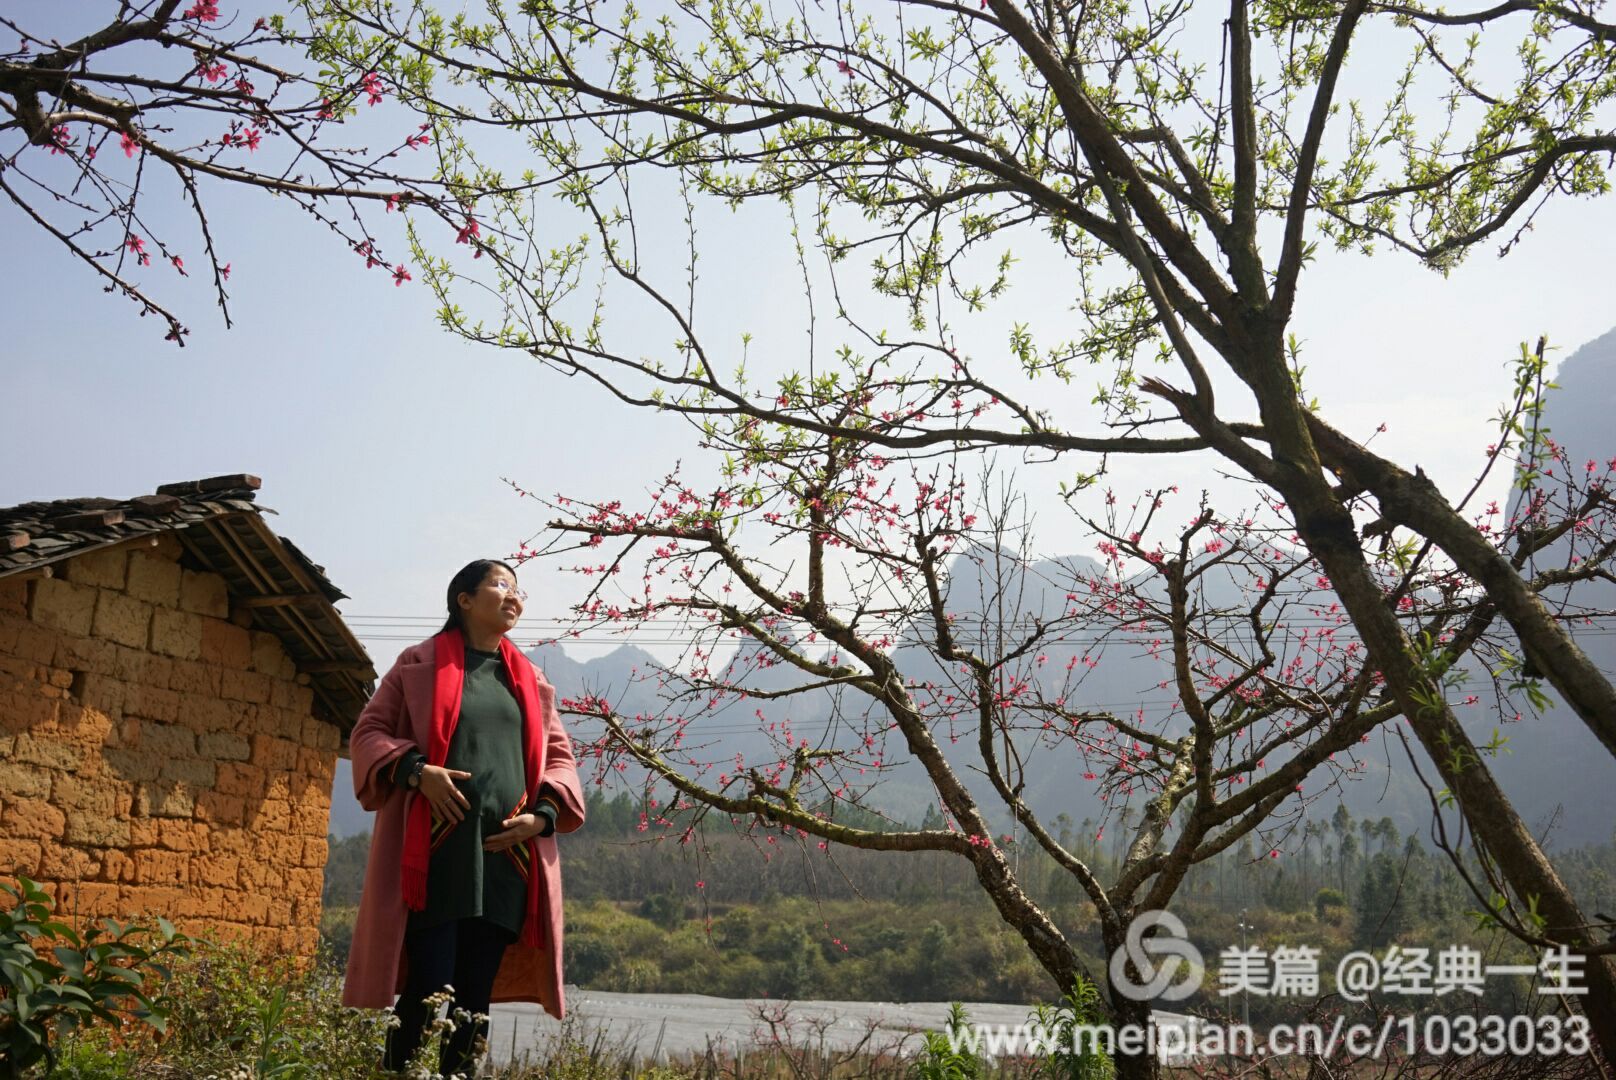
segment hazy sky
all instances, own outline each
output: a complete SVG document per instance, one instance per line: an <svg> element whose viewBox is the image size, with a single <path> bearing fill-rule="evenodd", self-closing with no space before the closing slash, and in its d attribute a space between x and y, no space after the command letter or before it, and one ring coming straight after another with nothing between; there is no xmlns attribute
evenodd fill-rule
<svg viewBox="0 0 1616 1080"><path fill-rule="evenodd" d="M11 269L0 298L7 411L0 503L90 495L128 498L172 481L245 470L264 478L260 501L280 513L273 525L309 553L352 598L343 605L383 667L403 643L380 637L364 616L437 616L448 576L469 558L505 554L540 529L543 517L512 494L500 477L543 491L632 498L676 459L696 455L688 427L674 419L624 411L591 386L543 371L533 361L463 344L436 328L428 290L370 271L320 226L274 198L203 184L215 235L232 268L235 328L225 332L199 284L152 270L161 297L179 304L194 333L183 350L164 342L154 319L143 320L5 203L0 206L0 233ZM1487 421L1509 388L1505 365L1520 343L1546 333L1563 354L1616 325L1608 239L1616 233L1616 199L1551 205L1507 261L1486 246L1447 281L1391 252L1369 259L1324 251L1304 276L1295 327L1307 346L1308 384L1330 419L1361 438L1385 421L1378 445L1404 463L1419 463L1449 491L1465 481L1492 437ZM745 327L800 342L802 288L778 211L762 208L702 212L702 307L725 331ZM1003 310L959 327L964 351L989 368L1004 353L1003 324L1028 317L1047 329L1068 318L1073 275L1061 262L1030 252L1017 267ZM1087 464L1076 461L1021 469L1041 521L1040 545L1047 555L1092 551L1055 504L1054 481ZM579 589L574 581L537 568L525 573L531 618L555 619ZM1164 462L1113 462L1112 482L1121 492L1164 481ZM1204 459L1165 465L1186 489L1220 484ZM1048 381L1038 391L1054 402L1087 400L1093 378L1066 387ZM155 221L187 236L174 208L147 203ZM663 269L675 273L684 256L670 250ZM843 287L864 279L850 266Z"/></svg>

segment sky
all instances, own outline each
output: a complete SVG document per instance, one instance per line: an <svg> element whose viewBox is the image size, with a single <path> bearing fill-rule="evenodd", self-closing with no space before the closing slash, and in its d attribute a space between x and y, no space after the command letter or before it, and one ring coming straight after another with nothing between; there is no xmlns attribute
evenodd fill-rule
<svg viewBox="0 0 1616 1080"><path fill-rule="evenodd" d="M470 558L505 555L542 530L545 516L509 488L633 499L675 461L698 459L692 432L681 420L615 406L597 387L544 370L529 358L466 344L437 328L429 291L363 265L320 225L262 193L203 184L213 230L232 268L233 328L226 330L196 281L155 279L194 331L182 350L21 217L9 203L0 206L0 240L12 269L0 294L0 366L7 403L0 504L81 496L133 497L168 482L243 471L263 477L260 503L278 512L272 526L299 544L350 597L341 606L383 669L408 641L381 628L382 617L442 618L444 584ZM1396 461L1421 465L1449 492L1466 483L1492 435L1487 421L1510 389L1506 365L1521 343L1546 334L1561 357L1616 324L1608 242L1616 232L1616 198L1550 204L1507 260L1484 246L1446 280L1389 251L1370 258L1324 250L1304 276L1294 328L1305 343L1308 385L1330 420L1362 439L1386 423L1375 444ZM700 215L702 311L716 321L715 340L736 341L739 329L755 329L780 357L802 356L801 283L779 210L756 206L736 214L709 208ZM963 350L989 370L1002 361L1004 325L1025 317L1057 330L1071 302L1071 270L1046 253L1027 251L1002 309L959 328ZM1054 485L1084 463L1016 464L1039 520L1042 554L1089 553L1093 548L1055 498ZM530 621L560 619L582 584L537 565L523 573ZM1162 482L1164 465L1153 461L1114 461L1110 481L1120 492ZM1230 490L1210 460L1174 461L1171 477L1183 487ZM1054 401L1087 399L1091 381L1067 387L1045 381L1037 391ZM183 234L178 207L155 205L154 221ZM669 248L659 270L676 277L684 254ZM861 282L857 267L845 271L844 286Z"/></svg>

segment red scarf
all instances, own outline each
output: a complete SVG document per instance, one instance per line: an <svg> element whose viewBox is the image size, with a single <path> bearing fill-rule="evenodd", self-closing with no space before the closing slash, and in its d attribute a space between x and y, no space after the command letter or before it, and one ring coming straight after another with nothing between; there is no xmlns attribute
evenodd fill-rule
<svg viewBox="0 0 1616 1080"><path fill-rule="evenodd" d="M434 686L430 733L426 756L429 765L443 768L460 712L465 668L465 642L460 630L447 630L434 637ZM500 638L500 656L523 718L526 793L509 817L536 803L542 776L542 708L535 668L507 638ZM402 864L402 892L407 909L419 911L425 909L429 868L433 841L433 816L430 802L418 793L411 803L406 823ZM531 839L506 851L527 882L527 905L521 941L523 945L542 947L544 939L540 910L539 879L536 840Z"/></svg>

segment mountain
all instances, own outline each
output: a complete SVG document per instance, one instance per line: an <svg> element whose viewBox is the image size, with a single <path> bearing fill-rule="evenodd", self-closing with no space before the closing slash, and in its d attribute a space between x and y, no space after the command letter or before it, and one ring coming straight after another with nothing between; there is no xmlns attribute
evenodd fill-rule
<svg viewBox="0 0 1616 1080"><path fill-rule="evenodd" d="M815 745L831 724L860 724L868 709L861 694L822 689L787 697L734 699L715 712L677 697L677 687L658 684L654 656L631 645L583 662L570 658L559 644L530 652L563 697L604 696L623 715L693 715L686 744L703 747L703 759L722 763L739 754L750 761L772 754L784 730ZM1571 711L1559 704L1540 717L1496 725L1509 739L1507 750L1489 761L1526 823L1541 833L1552 823L1551 847L1568 847L1607 841L1616 817L1616 763ZM1171 675L1165 663L1132 647L1089 640L1037 650L1046 658L1041 666L1030 656L1020 670L1050 696L1065 696L1072 707L1134 714L1148 725L1170 716L1172 693L1161 685ZM979 560L957 558L951 565L946 607L968 634L983 612L1016 621L1064 611L1067 583L1093 572L1098 565L1080 556L1043 560L1021 568L1008 553L990 553ZM1616 329L1574 352L1561 366L1546 403L1544 423L1578 462L1616 456ZM1366 766L1339 796L1356 816L1391 817L1403 832L1425 831L1430 801L1410 769L1397 738L1378 734L1360 756ZM1025 765L1025 799L1046 821L1063 812L1077 822L1106 812L1075 753L1043 753L1029 736L1016 742ZM935 800L928 779L896 743L889 743L888 770L870 792L869 802L900 820L919 821ZM800 674L749 643L725 660L738 684L762 695L798 685ZM911 632L900 639L896 651L907 678L945 686L958 675L944 669ZM367 829L370 817L353 800L346 760L339 761L330 828L338 836ZM968 786L993 806L988 779L965 765L974 757L974 734L955 743L943 732L938 739ZM1496 723L1486 705L1486 673L1475 671L1465 692L1483 696L1484 704L1460 711L1475 741L1487 743ZM1581 630L1579 639L1605 671L1616 671L1616 631L1601 625ZM1578 590L1577 601L1616 610L1616 586L1601 582ZM1105 659L1095 666L1074 665L1082 680L1066 685L1068 663L1090 652ZM589 739L600 727L573 720L573 735ZM1421 764L1429 780L1435 775L1422 755Z"/></svg>

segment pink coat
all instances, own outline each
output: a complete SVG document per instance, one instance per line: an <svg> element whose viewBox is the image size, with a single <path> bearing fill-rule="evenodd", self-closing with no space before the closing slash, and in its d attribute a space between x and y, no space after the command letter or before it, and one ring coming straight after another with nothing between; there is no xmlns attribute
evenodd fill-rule
<svg viewBox="0 0 1616 1080"><path fill-rule="evenodd" d="M407 809L417 792L394 786L385 775L394 760L409 749L428 747L434 680L434 642L432 638L406 649L383 679L351 732L350 745L355 795L363 807L376 813L363 891L348 960L343 1003L352 1007L383 1008L391 1006L404 984L406 969L403 946L407 915L401 889L402 857ZM559 1020L564 1016L562 949L563 928L561 875L556 840L554 836L536 840L542 870L540 912L548 919L544 940L553 943L553 951L514 943L507 949L493 988L492 1002L531 1001ZM556 833L571 832L583 824L584 806L570 742L557 714L555 690L536 669L545 737L540 776L561 799Z"/></svg>

